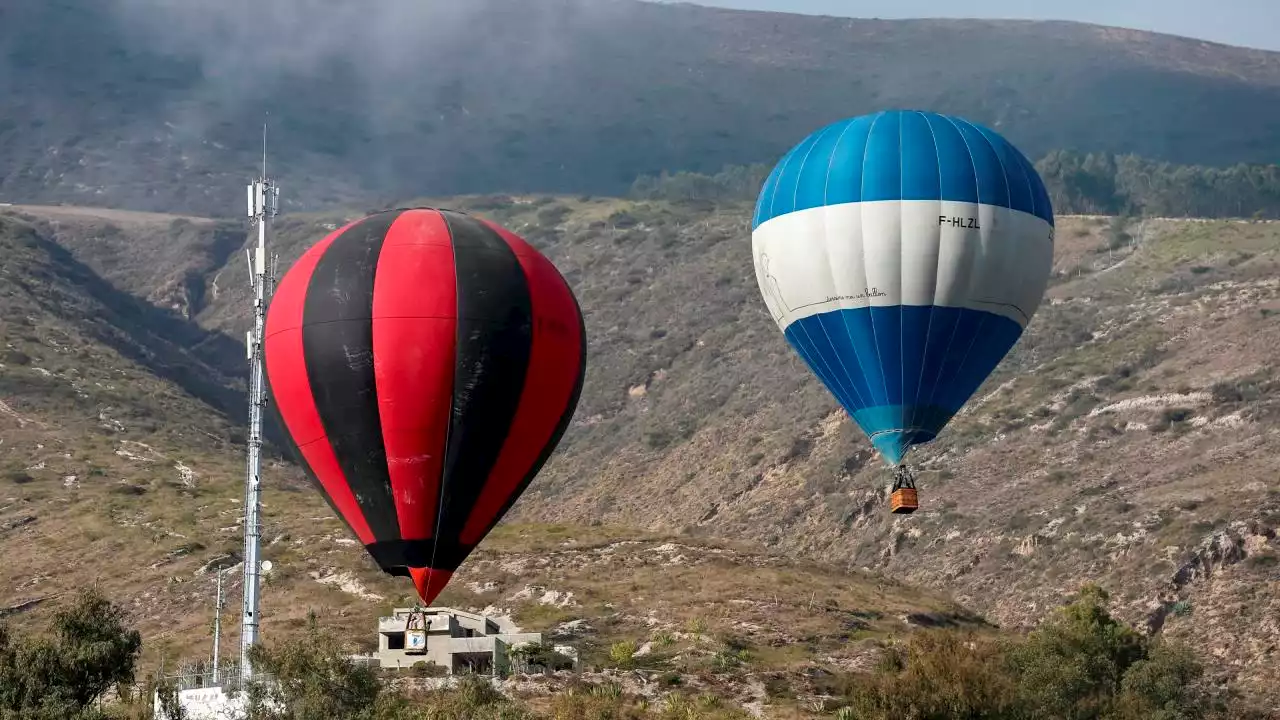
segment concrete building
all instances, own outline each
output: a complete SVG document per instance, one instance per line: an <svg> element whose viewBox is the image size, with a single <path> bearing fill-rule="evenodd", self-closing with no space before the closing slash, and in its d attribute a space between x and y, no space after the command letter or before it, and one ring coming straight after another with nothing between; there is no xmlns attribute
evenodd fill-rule
<svg viewBox="0 0 1280 720"><path fill-rule="evenodd" d="M509 649L527 644L542 643L542 634L510 632L515 628L503 627L494 619L473 613L447 608L395 608L392 616L379 618L377 660L382 668L411 668L417 663L433 664L443 668L447 674L475 673L480 674L505 675L510 672Z"/></svg>

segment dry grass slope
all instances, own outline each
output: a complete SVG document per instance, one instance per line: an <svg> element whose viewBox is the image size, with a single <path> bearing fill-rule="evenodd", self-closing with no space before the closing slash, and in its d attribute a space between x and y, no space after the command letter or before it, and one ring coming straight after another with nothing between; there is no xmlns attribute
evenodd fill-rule
<svg viewBox="0 0 1280 720"><path fill-rule="evenodd" d="M563 523L572 530L505 528L468 564L443 601L511 611L520 623L551 629L581 618L595 629L584 642L597 655L617 641L652 642L644 615L655 609L676 627L695 618L758 625L753 649L777 668L794 661L855 665L849 640L886 632L904 612L959 612L905 595L877 597L863 581L742 550L729 557L708 549L709 537L730 537L768 551L860 568L946 593L1003 626L1031 624L1087 579L1112 589L1121 618L1195 643L1219 674L1264 695L1277 684L1280 493L1280 378L1273 358L1280 343L1280 224L1060 217L1055 274L1048 298L1023 340L940 439L919 452L923 509L907 519L886 515L883 469L826 392L787 347L758 300L749 260L748 208L565 197L463 197L442 203L485 214L526 235L564 270L586 311L591 354L584 399L560 451L514 511L513 521ZM124 433L96 431L96 403L56 405L41 393L60 384L37 370L57 356L57 336L6 326L4 341L37 361L3 368L7 408L0 454L15 472L30 475L0 494L0 547L23 562L4 565L2 605L18 604L73 587L87 572L137 602L138 612L170 656L201 644L212 579L195 571L218 557L237 563L240 458L213 438L233 437L239 414L227 421L130 360L106 355L65 364L79 373L130 373L128 400L145 407L168 392L181 399L155 410L155 430L123 421ZM292 469L275 465L266 512L275 571L266 598L280 627L303 622L306 606L323 606L340 626L358 630L405 589L385 582ZM222 266L201 266L204 301L192 315L204 328L240 336L248 322L237 247ZM111 275L123 291L168 306L155 292L171 273L111 271L109 254L64 221L56 235L95 276ZM284 267L329 229L363 211L282 217L276 245ZM614 552L623 580L594 568L617 540L641 540ZM49 568L50 547L78 562L75 576ZM864 609L882 614L858 630L834 629ZM39 469L41 445L74 454ZM217 234L192 234L193 248L212 254ZM32 306L47 290L34 288L4 298ZM23 261L51 267L52 243ZM771 588L791 614L773 623ZM59 324L79 333L91 309ZM126 441L147 443L158 455L149 462ZM180 479L177 462L196 471L193 484ZM825 609L806 627L811 602ZM754 600L735 608L716 597ZM642 528L620 533L581 526ZM571 591L577 607L557 605ZM816 587L808 601L795 587Z"/></svg>
<svg viewBox="0 0 1280 720"><path fill-rule="evenodd" d="M3 313L0 389L0 616L22 628L39 627L77 588L90 583L125 605L144 635L146 668L207 654L215 570L228 567L231 598L239 590L241 461L239 418L226 416L161 372L180 362L219 381L227 379L180 345L195 346L173 307L156 307L114 289L50 238L64 241L89 262L111 264L113 252L94 241L103 215L95 210L88 225L67 224L64 209L23 208L25 219L0 217L0 249L7 259L0 289ZM866 661L880 640L917 626L985 627L979 619L946 599L846 567L804 562L729 544L681 540L665 533L604 527L516 525L500 528L459 574L440 602L509 616L518 624L580 647L586 662L639 695L698 691L740 703L798 708L815 691L806 672L816 662L836 673ZM279 637L304 626L312 610L329 626L368 650L375 617L410 601L410 586L382 575L293 468L272 461L265 507L265 555L275 564L264 585L267 635ZM153 266L145 273L116 275L119 283L165 282L165 267ZM532 681L516 690L539 697L564 686L564 678ZM140 224L134 240L161 243L169 237L150 223Z"/></svg>

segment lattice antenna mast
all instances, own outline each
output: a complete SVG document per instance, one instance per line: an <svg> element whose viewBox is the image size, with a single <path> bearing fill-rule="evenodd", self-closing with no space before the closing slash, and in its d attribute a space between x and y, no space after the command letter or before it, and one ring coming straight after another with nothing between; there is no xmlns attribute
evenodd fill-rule
<svg viewBox="0 0 1280 720"><path fill-rule="evenodd" d="M261 177L247 186L247 211L251 224L257 229L257 243L252 250L246 249L253 292L254 323L246 338L247 357L250 365L248 451L246 479L244 529L243 598L240 669L243 681L252 679L253 674L248 651L257 642L259 625L259 585L261 567L260 548L261 523L260 516L262 428L263 411L267 401L263 377L262 349L267 301L274 289L276 258L267 254L267 225L278 214L279 188L267 175L266 126L264 122L262 173Z"/></svg>

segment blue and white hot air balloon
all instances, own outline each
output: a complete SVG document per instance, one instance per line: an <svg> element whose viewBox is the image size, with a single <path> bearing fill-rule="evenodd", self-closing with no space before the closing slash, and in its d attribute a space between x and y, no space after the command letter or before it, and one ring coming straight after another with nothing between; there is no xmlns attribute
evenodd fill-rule
<svg viewBox="0 0 1280 720"><path fill-rule="evenodd" d="M833 123L804 139L781 159L762 186L753 221L752 246L758 283L771 314L794 349L834 395L891 466L901 466L909 447L932 440L973 394L1017 341L1042 300L1053 260L1053 210L1043 182L1027 158L998 133L957 117L906 110L881 112ZM915 508L914 485L911 494L906 513Z"/></svg>

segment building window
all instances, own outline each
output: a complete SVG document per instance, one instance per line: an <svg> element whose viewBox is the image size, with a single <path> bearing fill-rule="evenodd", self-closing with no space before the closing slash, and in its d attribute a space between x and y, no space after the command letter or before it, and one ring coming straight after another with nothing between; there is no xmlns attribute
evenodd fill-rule
<svg viewBox="0 0 1280 720"><path fill-rule="evenodd" d="M405 633L387 633L388 647L389 650L403 650L405 647Z"/></svg>
<svg viewBox="0 0 1280 720"><path fill-rule="evenodd" d="M491 674L493 670L493 657L491 653L455 653L452 657L452 671L454 675L473 674Z"/></svg>

